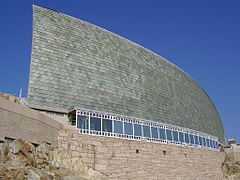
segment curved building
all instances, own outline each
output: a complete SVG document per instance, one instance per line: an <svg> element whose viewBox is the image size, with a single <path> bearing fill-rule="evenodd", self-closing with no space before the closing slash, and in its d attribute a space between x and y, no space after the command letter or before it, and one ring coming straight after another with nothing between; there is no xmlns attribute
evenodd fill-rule
<svg viewBox="0 0 240 180"><path fill-rule="evenodd" d="M209 134L218 137L220 142L224 142L224 130L218 113L213 103L204 90L187 74L171 62L139 45L115 34L94 25L58 12L38 6L34 6L33 33L32 52L28 94L28 101L31 106L37 109L46 108L63 111L73 107L79 107L113 113L165 123L188 128Z"/></svg>

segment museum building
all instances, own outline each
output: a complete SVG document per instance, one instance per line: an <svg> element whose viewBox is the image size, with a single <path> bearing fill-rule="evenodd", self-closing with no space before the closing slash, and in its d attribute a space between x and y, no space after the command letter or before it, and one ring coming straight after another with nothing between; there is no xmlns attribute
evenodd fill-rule
<svg viewBox="0 0 240 180"><path fill-rule="evenodd" d="M133 42L97 26L84 21L50 9L34 5L33 16L33 26L32 49L28 93L27 101L30 107L44 113L65 124L70 124L76 126L77 132L92 135L107 136L142 141L149 141L159 143L168 143L217 150L219 143L224 143L224 131L221 120L215 106L205 91L184 71L164 58Z"/></svg>

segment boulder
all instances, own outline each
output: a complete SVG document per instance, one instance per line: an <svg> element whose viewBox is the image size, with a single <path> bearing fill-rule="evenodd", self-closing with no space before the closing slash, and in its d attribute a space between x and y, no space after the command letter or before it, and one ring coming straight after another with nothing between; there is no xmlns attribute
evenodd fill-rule
<svg viewBox="0 0 240 180"><path fill-rule="evenodd" d="M1 144L0 145L0 179L7 179L22 180L26 179L31 180L51 180L55 179L60 180L107 180L108 177L90 168L83 163L80 159L76 157L72 157L66 152L62 149L52 149L52 147L45 143L42 144L35 148L31 143L18 139L20 140L9 140Z"/></svg>

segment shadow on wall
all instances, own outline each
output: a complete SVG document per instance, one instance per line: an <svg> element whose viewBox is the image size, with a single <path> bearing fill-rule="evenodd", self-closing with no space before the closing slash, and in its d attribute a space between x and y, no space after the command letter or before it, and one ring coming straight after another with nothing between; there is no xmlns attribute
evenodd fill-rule
<svg viewBox="0 0 240 180"><path fill-rule="evenodd" d="M0 101L0 140L5 140L6 138L13 139L17 139L19 138L24 139L36 144L40 144L43 142L47 142L53 146L57 146L57 142L58 130L62 128L62 124L56 121L41 113L24 106L20 102L19 98L9 95L1 94Z"/></svg>

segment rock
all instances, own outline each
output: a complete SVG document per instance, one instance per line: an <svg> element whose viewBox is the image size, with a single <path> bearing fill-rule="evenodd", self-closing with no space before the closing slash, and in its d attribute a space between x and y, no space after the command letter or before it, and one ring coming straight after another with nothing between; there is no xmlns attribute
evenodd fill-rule
<svg viewBox="0 0 240 180"><path fill-rule="evenodd" d="M28 180L40 180L40 175L35 172L31 170L29 170L27 176Z"/></svg>
<svg viewBox="0 0 240 180"><path fill-rule="evenodd" d="M9 151L9 141L7 141L3 143L5 144L2 145L2 157L5 158L5 155L6 157Z"/></svg>
<svg viewBox="0 0 240 180"><path fill-rule="evenodd" d="M4 158L3 157L3 143L0 143L0 159Z"/></svg>
<svg viewBox="0 0 240 180"><path fill-rule="evenodd" d="M13 177L14 180L21 180L25 179L25 170L23 169L17 169L12 171Z"/></svg>
<svg viewBox="0 0 240 180"><path fill-rule="evenodd" d="M48 155L51 150L51 146L46 143L42 143L44 144L40 144L36 149L36 153L37 155L40 154L44 154Z"/></svg>
<svg viewBox="0 0 240 180"><path fill-rule="evenodd" d="M20 154L16 156L12 154L9 154L7 157L7 158L4 162L12 166L19 167L23 167L27 164L24 162L28 160L27 159L24 155Z"/></svg>
<svg viewBox="0 0 240 180"><path fill-rule="evenodd" d="M22 150L22 142L21 144L20 140L13 140L15 141L11 141L9 144L9 151L12 153L16 154L20 151Z"/></svg>
<svg viewBox="0 0 240 180"><path fill-rule="evenodd" d="M79 176L61 176L57 177L57 180L86 180L86 179ZM96 178L95 180L97 180Z"/></svg>
<svg viewBox="0 0 240 180"><path fill-rule="evenodd" d="M101 173L96 171L91 168L88 170L89 177L90 175L90 180L94 180L99 179L97 180L102 180L109 179L107 178L101 174Z"/></svg>
<svg viewBox="0 0 240 180"><path fill-rule="evenodd" d="M11 141L9 143L9 151L15 154L16 154L21 151L22 152L27 154L28 153L33 151L34 147L32 144L26 141L20 140L22 139L19 139Z"/></svg>
<svg viewBox="0 0 240 180"><path fill-rule="evenodd" d="M8 179L21 180L25 179L25 170L24 168L10 167L8 168L4 168L0 169L0 177L2 177L2 179Z"/></svg>
<svg viewBox="0 0 240 180"><path fill-rule="evenodd" d="M224 180L240 180L240 164L239 162L235 162L234 159L235 158L232 158L231 154L225 153L226 154L225 159L222 165L222 171L224 175Z"/></svg>
<svg viewBox="0 0 240 180"><path fill-rule="evenodd" d="M104 180L109 178L91 168L90 168L84 164L80 159L76 157L72 157L66 152L62 149L57 149L53 150L48 144L44 143L40 145L36 148L30 143L22 140L15 140L13 141L7 141L0 145L1 158L0 159L0 179L11 179L22 180L26 179L33 180L51 180L55 179L62 180Z"/></svg>
<svg viewBox="0 0 240 180"><path fill-rule="evenodd" d="M49 175L45 172L35 168L33 169L28 170L27 176L28 178L28 180L50 180L54 178L50 175Z"/></svg>

